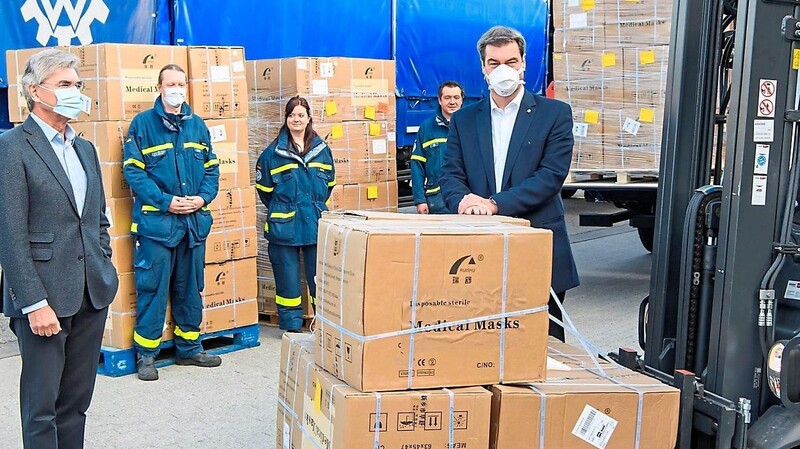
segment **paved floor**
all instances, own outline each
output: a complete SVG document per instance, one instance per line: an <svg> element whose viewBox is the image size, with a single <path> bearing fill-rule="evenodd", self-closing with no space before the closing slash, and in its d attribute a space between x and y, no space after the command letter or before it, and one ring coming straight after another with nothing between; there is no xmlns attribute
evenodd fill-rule
<svg viewBox="0 0 800 449"><path fill-rule="evenodd" d="M250 449L275 447L276 405L275 399L280 349L280 332L275 328L262 326L260 347L223 355L223 366L213 369L171 366L161 369L159 382L144 383L131 376L116 378L98 377L93 404L88 414L86 449ZM636 316L639 301L648 293L650 256L641 246L636 231L624 224L606 229L576 228L577 214L586 209L609 209L606 205L588 204L578 199L567 200L569 228L582 285L568 293L567 310L582 333L604 350L614 350L620 346L636 347ZM21 448L18 401L18 379L20 364L15 342L4 317L0 317L0 449Z"/></svg>

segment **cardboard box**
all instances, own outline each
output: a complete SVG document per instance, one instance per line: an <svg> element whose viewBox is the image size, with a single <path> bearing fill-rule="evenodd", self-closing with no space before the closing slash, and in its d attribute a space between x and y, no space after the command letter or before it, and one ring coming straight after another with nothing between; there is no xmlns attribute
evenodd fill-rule
<svg viewBox="0 0 800 449"><path fill-rule="evenodd" d="M605 168L604 153L604 147L602 142L596 142L578 141L577 138L573 148L571 167L572 170L593 170Z"/></svg>
<svg viewBox="0 0 800 449"><path fill-rule="evenodd" d="M549 355L558 362L564 370L549 369L547 381L526 386L509 386L501 385L492 387L493 397L490 448L495 449L518 449L534 447L551 448L586 448L627 449L635 446L640 391L642 394L642 407L639 447L651 449L674 448L677 438L679 391L652 378L603 362L606 378L586 369L594 366L587 356L574 357L582 352L573 347L565 353L551 348ZM557 345L562 349L568 345Z"/></svg>
<svg viewBox="0 0 800 449"><path fill-rule="evenodd" d="M206 255L205 259L206 263L220 263L229 260L234 260L255 257L257 254L257 231L255 227L249 227L210 233L206 241Z"/></svg>
<svg viewBox="0 0 800 449"><path fill-rule="evenodd" d="M246 187L251 185L251 172L248 154L248 125L246 117L236 119L222 119L206 120L206 124L209 129L213 150L220 162L220 177L219 184L221 189L228 189L240 187Z"/></svg>
<svg viewBox="0 0 800 449"><path fill-rule="evenodd" d="M188 47L188 53L189 95L193 112L203 118L221 118L248 117L247 81L245 75L245 56L243 47Z"/></svg>
<svg viewBox="0 0 800 449"><path fill-rule="evenodd" d="M133 198L110 198L106 200L106 216L110 224L108 232L111 237L127 236L130 235L130 231L132 219Z"/></svg>
<svg viewBox="0 0 800 449"><path fill-rule="evenodd" d="M312 353L314 342L313 336L308 334L290 333L284 333L282 339L280 370L280 377L278 385L277 426L276 441L278 449L299 449L303 447L302 442L303 410L306 381L314 366ZM297 415L295 410L301 410L301 415Z"/></svg>
<svg viewBox="0 0 800 449"><path fill-rule="evenodd" d="M606 108L621 107L624 99L623 84L623 78L621 76L613 78L600 78L570 81L555 81L555 98L570 103L577 101L582 102L596 102L598 109L601 105Z"/></svg>
<svg viewBox="0 0 800 449"><path fill-rule="evenodd" d="M102 345L105 346L118 349L128 349L133 347L133 336L136 320L136 311L119 313L117 312L110 312L107 316ZM164 342L172 340L174 335L174 324L169 303L168 302L165 318L164 330L160 341Z"/></svg>
<svg viewBox="0 0 800 449"><path fill-rule="evenodd" d="M131 189L124 176L122 163L108 162L101 162L101 173L104 191L106 198L128 198L132 196Z"/></svg>
<svg viewBox="0 0 800 449"><path fill-rule="evenodd" d="M112 303L108 312L125 314L136 313L137 293L135 282L135 277L133 273L124 273L118 275L119 283L119 287Z"/></svg>
<svg viewBox="0 0 800 449"><path fill-rule="evenodd" d="M247 227L252 227L256 226L256 195L254 187L247 187L225 190L220 190L217 196L209 205L213 220L211 231L216 232Z"/></svg>
<svg viewBox="0 0 800 449"><path fill-rule="evenodd" d="M100 162L108 162L119 163L123 162L123 144L128 132L130 121L105 121L103 122L70 122L70 124L78 135L93 143L96 149Z"/></svg>
<svg viewBox="0 0 800 449"><path fill-rule="evenodd" d="M574 101L572 105L574 143L572 157L571 169L603 169L603 164L603 110L599 108L600 104L583 101Z"/></svg>
<svg viewBox="0 0 800 449"><path fill-rule="evenodd" d="M363 122L324 123L314 127L318 134L328 143L333 155L337 183L344 184L379 182L395 180L397 176L396 169L396 133L391 131L387 122Z"/></svg>
<svg viewBox="0 0 800 449"><path fill-rule="evenodd" d="M629 21L646 20L656 18L668 18L672 16L673 10L673 0L604 0L603 4L604 8L604 16L607 24L618 23L624 21Z"/></svg>
<svg viewBox="0 0 800 449"><path fill-rule="evenodd" d="M553 26L555 29L584 27L587 25L602 25L604 22L604 11L607 0L599 2L581 2L574 0L553 0L552 7Z"/></svg>
<svg viewBox="0 0 800 449"><path fill-rule="evenodd" d="M360 97L344 93L321 96L307 97L315 127L325 123L337 124L347 121L363 121L394 122L396 118L396 100L393 92L379 95ZM266 131L264 135L259 141L264 147L277 136L279 129L284 121L285 106L289 97L262 101L252 100L252 107L258 110L252 115L250 120L266 122L262 127Z"/></svg>
<svg viewBox="0 0 800 449"><path fill-rule="evenodd" d="M231 329L258 323L256 269L256 258L249 258L217 264L206 264L205 269L205 288L202 294L203 302L203 322L201 326L201 333L208 333Z"/></svg>
<svg viewBox="0 0 800 449"><path fill-rule="evenodd" d="M275 301L276 289L276 282L270 266L264 267L258 267L258 312L264 314L278 316L277 306ZM310 318L314 316L314 312L309 298L310 294L307 283L303 280L301 283L301 304L304 318Z"/></svg>
<svg viewBox="0 0 800 449"><path fill-rule="evenodd" d="M660 46L638 47L625 48L621 49L623 54L624 74L626 78L648 77L661 76L666 77L668 72L668 68L670 47L666 45Z"/></svg>
<svg viewBox="0 0 800 449"><path fill-rule="evenodd" d="M22 90L21 79L24 73L25 65L28 59L35 54L46 49L38 46L38 48L13 50L6 50L6 58L7 68L9 120L14 123L20 123L24 121L30 113ZM63 46L61 47L51 47L67 51L69 51L69 47Z"/></svg>
<svg viewBox="0 0 800 449"><path fill-rule="evenodd" d="M624 96L623 106L626 108L637 107L647 107L656 110L662 115L654 116L653 120L661 121L663 116L663 110L666 100L666 73L662 76L658 75L634 77L626 77L623 84Z"/></svg>
<svg viewBox="0 0 800 449"><path fill-rule="evenodd" d="M376 394L363 393L351 387L342 385L340 381L316 366L308 365L311 359L308 354L300 354L300 367L309 366L304 384L297 385L296 389L303 392L302 401L295 400L295 413L305 432L293 433L301 439L290 441L291 447L341 449L375 447L404 447L427 448L459 447L484 448L488 446L491 394L482 387L456 388L449 390L435 390L405 391ZM279 440L279 447L286 447L286 432Z"/></svg>
<svg viewBox="0 0 800 449"><path fill-rule="evenodd" d="M658 171L660 167L660 148L656 147L644 147L642 148L632 147L606 146L604 150L604 168L614 170L618 169L633 170Z"/></svg>
<svg viewBox="0 0 800 449"><path fill-rule="evenodd" d="M605 48L630 47L637 47L669 45L672 25L669 16L662 18L649 18L645 20L623 20L616 24L609 24L605 26Z"/></svg>
<svg viewBox="0 0 800 449"><path fill-rule="evenodd" d="M563 81L570 81L604 79L615 79L623 76L623 63L624 55L622 49L605 49L607 50L580 51L565 53L554 53L553 58L553 75L556 80Z"/></svg>
<svg viewBox="0 0 800 449"><path fill-rule="evenodd" d="M605 36L606 30L602 22L598 22L596 25L568 28L555 29L553 37L553 48L554 52L566 52L590 50L599 50L605 48Z"/></svg>
<svg viewBox="0 0 800 449"><path fill-rule="evenodd" d="M660 149L662 137L663 115L663 109L648 106L637 108L624 108L617 110L605 110L603 115L604 141L607 151L604 157L608 166L614 168L621 168L626 165L624 160L618 163L613 161L613 154L611 150L617 147L627 150L647 150L652 151ZM650 166L651 160L649 163L629 168L655 168Z"/></svg>
<svg viewBox="0 0 800 449"><path fill-rule="evenodd" d="M551 275L552 235L550 231L509 224L429 221L335 220L321 219L317 260L318 314L316 360L319 365L361 391L372 391L490 384L501 381L501 345L504 362L502 380L506 382L539 380L544 378L548 316L544 309L548 299ZM367 340L353 336L385 336ZM347 298L347 307L341 308L342 298ZM505 292L505 307L501 299ZM514 315L502 317L503 312Z"/></svg>
<svg viewBox="0 0 800 449"><path fill-rule="evenodd" d="M116 267L118 274L131 273L134 271L133 270L134 237L129 235L125 236L111 237L110 245L112 250L112 264Z"/></svg>
<svg viewBox="0 0 800 449"><path fill-rule="evenodd" d="M389 212L396 212L398 205L397 181L387 181L389 182L361 184L339 184L333 188L331 193L329 209L334 210L375 210Z"/></svg>

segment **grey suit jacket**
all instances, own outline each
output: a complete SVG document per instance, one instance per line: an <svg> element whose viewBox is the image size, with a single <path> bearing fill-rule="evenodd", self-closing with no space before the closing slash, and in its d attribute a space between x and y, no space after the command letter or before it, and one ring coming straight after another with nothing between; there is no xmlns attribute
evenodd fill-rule
<svg viewBox="0 0 800 449"><path fill-rule="evenodd" d="M117 273L111 261L110 239L107 230L109 223L105 213L106 206L98 157L94 145L78 136L73 145L87 176L87 191L83 212L79 216L69 179L41 129L30 117L22 125L0 135L0 264L3 270L3 313L10 317L23 317L21 309L46 299L58 317L67 317L78 313L86 291L94 308L101 309L112 303L118 286Z"/></svg>

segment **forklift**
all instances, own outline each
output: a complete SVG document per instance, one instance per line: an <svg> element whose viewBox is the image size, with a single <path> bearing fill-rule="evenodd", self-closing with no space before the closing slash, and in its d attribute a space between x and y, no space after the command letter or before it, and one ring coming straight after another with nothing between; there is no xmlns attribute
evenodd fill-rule
<svg viewBox="0 0 800 449"><path fill-rule="evenodd" d="M800 0L674 0L671 49L656 211L650 295L641 303L639 318L639 339L644 356L626 348L613 355L619 362L677 387L682 391L677 449L733 448L766 449L800 448L800 218L798 197L800 175Z"/></svg>

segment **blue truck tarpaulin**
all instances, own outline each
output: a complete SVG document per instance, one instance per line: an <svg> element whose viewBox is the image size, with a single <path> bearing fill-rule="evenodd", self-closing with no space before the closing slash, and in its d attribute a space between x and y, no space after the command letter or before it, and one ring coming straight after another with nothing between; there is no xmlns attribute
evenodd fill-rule
<svg viewBox="0 0 800 449"><path fill-rule="evenodd" d="M94 43L170 43L170 33L169 0L2 0L0 4L3 31L0 35L0 49L8 50L58 45L78 45ZM8 80L5 53L0 60L0 88L8 86Z"/></svg>

